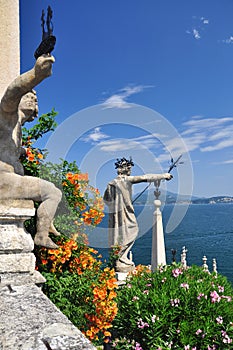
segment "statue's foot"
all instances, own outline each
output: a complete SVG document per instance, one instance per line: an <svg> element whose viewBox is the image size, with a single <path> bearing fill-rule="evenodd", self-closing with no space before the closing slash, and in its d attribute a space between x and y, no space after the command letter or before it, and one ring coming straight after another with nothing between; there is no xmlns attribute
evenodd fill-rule
<svg viewBox="0 0 233 350"><path fill-rule="evenodd" d="M49 233L51 233L55 235L56 236L60 236L61 234L59 231L58 232L54 226L53 222L52 222L49 229Z"/></svg>
<svg viewBox="0 0 233 350"><path fill-rule="evenodd" d="M58 247L47 235L46 237L36 234L34 239L34 243L39 246L41 246L51 249L57 249Z"/></svg>

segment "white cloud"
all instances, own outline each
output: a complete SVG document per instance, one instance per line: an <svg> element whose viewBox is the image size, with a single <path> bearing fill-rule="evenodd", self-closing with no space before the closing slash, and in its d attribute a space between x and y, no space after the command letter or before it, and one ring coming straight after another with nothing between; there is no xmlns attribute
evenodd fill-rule
<svg viewBox="0 0 233 350"><path fill-rule="evenodd" d="M228 44L232 44L233 42L233 36L228 37L230 38L224 39L223 38L222 42Z"/></svg>
<svg viewBox="0 0 233 350"><path fill-rule="evenodd" d="M229 160L224 161L220 164L233 164L233 159L231 159Z"/></svg>
<svg viewBox="0 0 233 350"><path fill-rule="evenodd" d="M119 92L114 94L106 99L102 104L104 108L117 108L122 109L129 108L131 107L130 103L127 102L127 99L134 94L142 92L143 90L153 86L148 86L139 85L135 86L127 86L119 90Z"/></svg>
<svg viewBox="0 0 233 350"><path fill-rule="evenodd" d="M200 19L203 24L208 25L209 23L209 19L205 18L206 17L201 17Z"/></svg>
<svg viewBox="0 0 233 350"><path fill-rule="evenodd" d="M233 117L213 118L204 118L196 117L182 124L187 128L182 132L182 135L189 151L194 151L192 150L198 149L203 152L210 152L220 150L233 146Z"/></svg>
<svg viewBox="0 0 233 350"><path fill-rule="evenodd" d="M137 138L125 139L112 139L105 141L99 142L99 146L102 151L109 152L116 152L121 151L134 150L136 151L142 149L152 149L150 148L161 146L161 145L156 138L151 135L145 135L147 136L142 136Z"/></svg>
<svg viewBox="0 0 233 350"><path fill-rule="evenodd" d="M199 149L203 152L207 152L221 150L226 148L229 147L233 146L233 139L231 138L232 139L227 139L223 140L220 142L214 145L206 146L207 147L202 147Z"/></svg>
<svg viewBox="0 0 233 350"><path fill-rule="evenodd" d="M100 127L96 127L93 131L90 132L87 136L82 138L82 141L87 142L96 142L100 141L109 137L109 136L101 132L101 128Z"/></svg>
<svg viewBox="0 0 233 350"><path fill-rule="evenodd" d="M195 39L198 40L201 38L200 34L198 30L194 28L192 32Z"/></svg>
<svg viewBox="0 0 233 350"><path fill-rule="evenodd" d="M204 17L200 17L194 16L192 18L193 22L192 29L189 29L185 31L187 32L185 33L190 34L197 40L201 39L202 35L203 34L205 30L207 25L209 25L209 19Z"/></svg>

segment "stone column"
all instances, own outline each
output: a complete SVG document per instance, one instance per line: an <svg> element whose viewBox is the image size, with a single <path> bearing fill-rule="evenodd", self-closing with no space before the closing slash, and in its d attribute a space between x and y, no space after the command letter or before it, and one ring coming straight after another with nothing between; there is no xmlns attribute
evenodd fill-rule
<svg viewBox="0 0 233 350"><path fill-rule="evenodd" d="M19 75L20 71L20 40L19 17L19 0L0 0L0 65L0 99L1 99L5 90L12 81Z"/></svg>
<svg viewBox="0 0 233 350"><path fill-rule="evenodd" d="M35 256L32 252L34 248L34 243L31 236L24 228L24 221L29 219L35 215L34 203L30 200L0 200L0 269L1 285L18 285L32 283L40 284L46 281L39 272L35 271Z"/></svg>
<svg viewBox="0 0 233 350"><path fill-rule="evenodd" d="M161 201L159 199L160 193L159 189L160 183L159 179L155 184L156 189L154 193L156 198L154 202L155 206L154 216L153 219L152 240L151 266L152 271L155 271L158 267L160 265L166 265L166 258L165 249L164 236L163 229L162 214L160 209L161 205Z"/></svg>

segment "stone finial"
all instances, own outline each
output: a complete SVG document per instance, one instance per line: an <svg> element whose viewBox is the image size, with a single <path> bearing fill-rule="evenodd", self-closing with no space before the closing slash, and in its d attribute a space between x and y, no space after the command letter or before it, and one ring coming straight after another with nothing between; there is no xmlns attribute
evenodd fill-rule
<svg viewBox="0 0 233 350"><path fill-rule="evenodd" d="M182 248L181 261L181 262L184 268L188 267L187 266L187 261L186 259L188 250L187 250L185 246Z"/></svg>
<svg viewBox="0 0 233 350"><path fill-rule="evenodd" d="M207 257L204 255L202 259L203 261L203 265L202 266L205 271L209 271L209 269L207 263Z"/></svg>
<svg viewBox="0 0 233 350"><path fill-rule="evenodd" d="M214 271L217 275L217 263L215 258L213 258L213 266L212 264L213 268L213 273Z"/></svg>

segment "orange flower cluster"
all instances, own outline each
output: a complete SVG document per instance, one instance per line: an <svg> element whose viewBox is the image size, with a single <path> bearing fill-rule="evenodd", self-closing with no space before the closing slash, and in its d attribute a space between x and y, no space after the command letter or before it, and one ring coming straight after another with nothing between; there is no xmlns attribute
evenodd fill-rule
<svg viewBox="0 0 233 350"><path fill-rule="evenodd" d="M101 332L105 337L107 343L109 338L112 334L107 330L112 327L112 323L117 313L117 304L114 299L116 298L116 294L115 290L117 286L114 270L110 270L109 268L105 268L99 280L99 285L93 284L93 302L95 306L95 313L84 315L88 320L90 324L89 329L84 334L91 340L98 339L98 333Z"/></svg>
<svg viewBox="0 0 233 350"><path fill-rule="evenodd" d="M139 264L140 265L137 265L133 271L128 274L137 275L139 276L144 274L145 273L151 273L151 269L148 266Z"/></svg>
<svg viewBox="0 0 233 350"><path fill-rule="evenodd" d="M42 153L40 153L37 149L33 149L29 147L24 150L26 150L26 154L27 160L31 162L36 162L34 163L39 164L41 159L43 159L43 157Z"/></svg>
<svg viewBox="0 0 233 350"><path fill-rule="evenodd" d="M89 185L88 180L88 173L74 173L68 172L63 183L63 190L67 193L69 197L69 201L73 203L74 208L78 210L79 215L79 219L76 221L78 226L84 225L91 226L95 226L99 224L102 220L104 216L103 210L104 206L103 200L100 194L99 190Z"/></svg>
<svg viewBox="0 0 233 350"><path fill-rule="evenodd" d="M82 181L87 182L88 180L88 174L86 173L78 173L74 174L70 172L66 174L66 177L69 182L74 185L78 182L76 181Z"/></svg>
<svg viewBox="0 0 233 350"><path fill-rule="evenodd" d="M101 270L101 261L97 260L93 255L98 253L97 251L83 244L79 244L73 239L68 239L62 238L57 242L56 242L59 248L55 250L43 248L40 249L39 259L36 265L40 267L40 271L44 269L44 271L56 273L56 272L61 273L67 271L81 275L89 270L93 276L93 283L91 282L92 293L87 296L84 301L87 304L92 305L90 310L93 310L93 304L94 306L94 311L84 315L87 321L86 328L81 331L91 340L98 340L98 334L102 335L106 338L112 336L108 329L112 327L112 323L117 313L117 305L115 300L116 296L117 281L115 277L115 271L108 268Z"/></svg>

